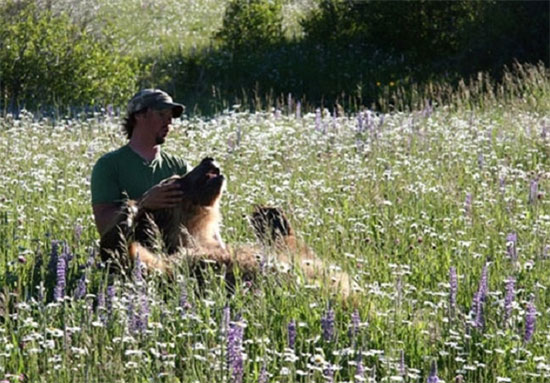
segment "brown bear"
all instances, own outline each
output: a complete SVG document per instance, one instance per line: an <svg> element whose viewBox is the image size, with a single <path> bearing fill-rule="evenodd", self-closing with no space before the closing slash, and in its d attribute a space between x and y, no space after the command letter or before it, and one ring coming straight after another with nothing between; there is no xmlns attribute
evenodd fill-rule
<svg viewBox="0 0 550 383"><path fill-rule="evenodd" d="M179 263L186 262L193 268L203 263L208 263L223 267L228 278L233 279L232 269L237 266L244 278L252 278L260 269L259 255L265 256L267 250L276 257L275 262L290 266L295 265L301 268L303 275L310 281L319 281L328 278L330 283L345 296L349 295L350 280L347 274L333 270L325 265L306 245L297 240L288 220L280 209L274 207L256 206L249 220L256 234L264 246L243 245L225 246L220 233L221 216L219 204L225 187L225 178L212 158L204 158L201 163L185 176L174 176L162 182L179 184L184 194L183 202L176 208L150 211L139 207L134 201L128 201L111 227L101 238L101 254L104 261L111 260L114 267L119 271L124 272L130 268L130 264L138 258L150 270L156 270L171 275Z"/></svg>

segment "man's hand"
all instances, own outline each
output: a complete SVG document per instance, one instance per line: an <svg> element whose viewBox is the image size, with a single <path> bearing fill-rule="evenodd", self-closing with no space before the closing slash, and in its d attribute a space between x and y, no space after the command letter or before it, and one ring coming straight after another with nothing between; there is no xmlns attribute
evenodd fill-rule
<svg viewBox="0 0 550 383"><path fill-rule="evenodd" d="M164 208L169 208L177 206L182 201L184 194L179 185L173 183L171 184L159 184L154 186L145 193L138 201L139 207L154 210Z"/></svg>

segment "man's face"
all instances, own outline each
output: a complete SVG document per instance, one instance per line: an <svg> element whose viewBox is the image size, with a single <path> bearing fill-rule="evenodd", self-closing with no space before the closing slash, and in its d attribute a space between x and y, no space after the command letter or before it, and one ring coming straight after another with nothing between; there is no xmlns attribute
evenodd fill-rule
<svg viewBox="0 0 550 383"><path fill-rule="evenodd" d="M170 131L172 119L173 114L172 109L164 109L160 110L148 109L145 117L149 126L149 129L154 138L156 145L159 145L164 143L167 135Z"/></svg>

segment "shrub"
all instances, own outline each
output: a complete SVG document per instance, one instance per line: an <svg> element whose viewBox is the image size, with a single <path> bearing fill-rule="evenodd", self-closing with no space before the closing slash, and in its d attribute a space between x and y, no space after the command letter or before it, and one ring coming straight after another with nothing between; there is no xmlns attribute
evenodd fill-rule
<svg viewBox="0 0 550 383"><path fill-rule="evenodd" d="M47 10L40 10L34 1L18 1L8 0L0 9L0 106L3 111L16 111L23 107L31 109L40 108L61 108L79 106L90 106L122 103L135 89L136 77L138 68L136 60L118 54L115 49L106 42L95 40L84 28L75 26L65 14L55 15Z"/></svg>
<svg viewBox="0 0 550 383"><path fill-rule="evenodd" d="M282 0L231 0L226 9L221 30L216 33L215 38L220 43L222 47L233 51L250 50L261 50L268 46L271 46L284 40L283 20L282 11Z"/></svg>

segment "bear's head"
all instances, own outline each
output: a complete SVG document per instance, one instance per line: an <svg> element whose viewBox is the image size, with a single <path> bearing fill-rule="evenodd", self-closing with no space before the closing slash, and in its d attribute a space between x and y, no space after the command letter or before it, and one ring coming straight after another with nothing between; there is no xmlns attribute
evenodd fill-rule
<svg viewBox="0 0 550 383"><path fill-rule="evenodd" d="M176 180L175 182L180 185L181 189L184 193L184 197L192 203L201 206L213 206L220 200L225 184L225 177L221 173L220 169L216 163L212 158L208 157L202 160L199 165L183 177Z"/></svg>
<svg viewBox="0 0 550 383"><path fill-rule="evenodd" d="M256 205L254 210L250 218L250 221L258 238L264 243L271 245L275 244L278 241L287 237L295 236L288 220L280 208L267 206Z"/></svg>

